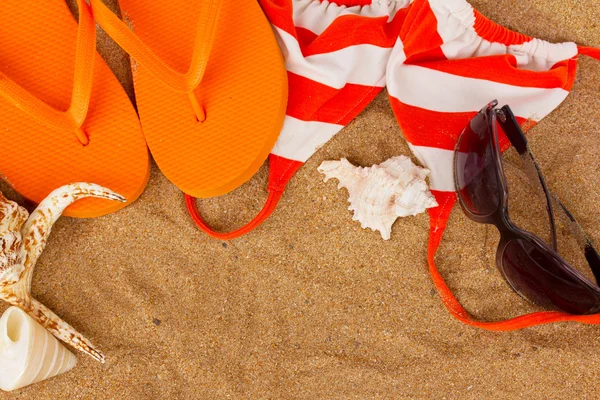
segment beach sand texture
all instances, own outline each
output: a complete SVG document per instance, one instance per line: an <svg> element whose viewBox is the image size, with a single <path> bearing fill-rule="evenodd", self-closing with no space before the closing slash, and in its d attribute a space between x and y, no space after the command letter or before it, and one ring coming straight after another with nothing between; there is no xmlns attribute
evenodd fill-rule
<svg viewBox="0 0 600 400"><path fill-rule="evenodd" d="M243 398L269 399L514 398L597 398L600 363L600 327L563 323L504 333L489 332L463 325L450 316L437 295L427 271L426 256L429 217L425 214L396 221L389 242L351 220L346 190L337 190L335 180L324 184L317 168L323 160L345 158L364 167L410 151L383 92L363 113L318 152L296 173L273 216L253 233L225 244L198 231L187 214L182 193L153 166L149 186L137 202L117 213L92 220L60 218L34 273L33 295L96 343L108 356L104 366L79 353L79 365L67 374L12 393L0 395L1 399L147 399L151 398L204 399ZM530 132L530 143L551 189L560 196L597 243L600 238L600 62L581 56L575 88L564 103ZM443 275L468 310L484 320L502 319L538 309L511 292L494 265L498 236L494 228L470 222L456 206L436 260ZM600 3L596 0L478 0L471 2L481 13L512 29L551 41L571 41L600 47ZM208 222L217 229L230 230L253 218L266 199L267 166L263 167L253 179L229 195L198 202ZM103 35L99 36L100 51L132 94L128 58ZM0 189L13 199L20 199L2 183Z"/></svg>

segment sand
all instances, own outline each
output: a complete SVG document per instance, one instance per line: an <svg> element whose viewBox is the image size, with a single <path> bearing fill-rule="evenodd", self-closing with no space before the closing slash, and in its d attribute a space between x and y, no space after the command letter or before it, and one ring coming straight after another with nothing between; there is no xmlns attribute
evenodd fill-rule
<svg viewBox="0 0 600 400"><path fill-rule="evenodd" d="M266 398L280 399L413 398L596 398L600 373L600 327L563 323L504 333L492 333L463 325L448 314L434 289L426 269L427 215L403 219L395 224L390 242L352 221L346 204L347 193L332 181L324 183L316 168L323 160L345 158L364 167L409 151L384 92L354 121L311 158L292 179L276 213L251 235L225 243L199 233L186 213L182 194L153 166L150 183L139 200L119 213L91 220L64 218L58 221L35 273L33 294L101 347L108 357L104 366L81 354L76 368L61 376L10 394L0 394L1 399L38 399L95 398L136 399L162 398L181 399ZM600 244L600 63L582 56L576 84L567 100L531 132L530 142L551 188L561 196L593 238ZM457 207L452 215L437 260L441 271L469 311L483 320L501 319L537 309L508 289L493 263L497 238L494 229L470 222ZM513 29L552 41L572 41L600 47L600 3L596 0L476 0L472 4L484 14ZM209 223L220 229L233 229L256 214L266 197L267 170L265 166L256 177L229 195L200 202ZM127 59L101 35L100 48L131 93ZM0 184L0 189L16 200L18 196Z"/></svg>

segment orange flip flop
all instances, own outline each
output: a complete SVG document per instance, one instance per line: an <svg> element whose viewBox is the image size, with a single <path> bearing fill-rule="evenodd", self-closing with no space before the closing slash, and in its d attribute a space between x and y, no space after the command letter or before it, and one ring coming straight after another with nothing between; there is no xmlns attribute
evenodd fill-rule
<svg viewBox="0 0 600 400"><path fill-rule="evenodd" d="M127 204L98 199L87 199L75 203L66 210L65 215L80 217L94 217L116 211L135 200L143 191L149 176L149 156L136 112L125 92L111 71L96 52L95 26L91 10L85 1L79 0L79 25L63 0L24 2L16 0L3 0L0 15L0 150L0 174L14 189L32 201L39 202L55 189L65 184L84 181L108 187L127 198Z"/></svg>
<svg viewBox="0 0 600 400"><path fill-rule="evenodd" d="M119 0L125 23L118 18L99 0L91 0L97 23L133 58L132 66L138 109L145 137L153 157L166 177L187 194L197 197L211 197L229 192L248 180L258 169L267 157L281 130L287 102L287 77L283 57L271 27L256 0L174 0L166 1L144 0Z"/></svg>

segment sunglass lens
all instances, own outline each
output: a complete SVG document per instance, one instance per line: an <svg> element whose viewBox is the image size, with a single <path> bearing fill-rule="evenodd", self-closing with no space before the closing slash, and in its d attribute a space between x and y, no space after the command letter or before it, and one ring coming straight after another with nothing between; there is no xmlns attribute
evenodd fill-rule
<svg viewBox="0 0 600 400"><path fill-rule="evenodd" d="M571 273L564 269L560 262L538 246L524 239L514 239L507 244L502 255L502 261L499 267L505 278L515 291L532 302L544 308L559 310L574 314L585 314L590 312L596 303L596 298L593 292L579 279Z"/></svg>
<svg viewBox="0 0 600 400"><path fill-rule="evenodd" d="M498 209L500 198L500 185L492 147L492 137L487 119L484 113L478 113L464 130L457 145L454 161L455 176L458 192L463 205L473 214L480 215L489 215Z"/></svg>
<svg viewBox="0 0 600 400"><path fill-rule="evenodd" d="M544 191L536 169L528 155L520 156L512 149L504 153L503 158L503 170L509 191L508 202L508 213L513 224L545 241L549 246L553 247L553 229L551 224L552 218L549 212L547 198Z"/></svg>

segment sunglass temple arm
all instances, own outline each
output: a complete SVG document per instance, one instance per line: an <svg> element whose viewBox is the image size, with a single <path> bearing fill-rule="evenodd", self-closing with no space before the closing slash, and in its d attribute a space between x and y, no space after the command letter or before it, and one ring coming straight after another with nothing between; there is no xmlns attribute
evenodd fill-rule
<svg viewBox="0 0 600 400"><path fill-rule="evenodd" d="M505 105L499 110L496 109L497 119L502 129L509 140L521 157L526 158L535 167L535 171L544 191L546 197L547 205L551 227L553 248L557 251L558 245L556 235L556 226L551 199L552 195L547 187L540 169L533 155L529 149L527 140L517 120L509 106Z"/></svg>
<svg viewBox="0 0 600 400"><path fill-rule="evenodd" d="M521 128L512 111L508 105L504 105L501 109L497 111L498 119L500 125L511 143L520 155L526 154L528 149L528 142Z"/></svg>

